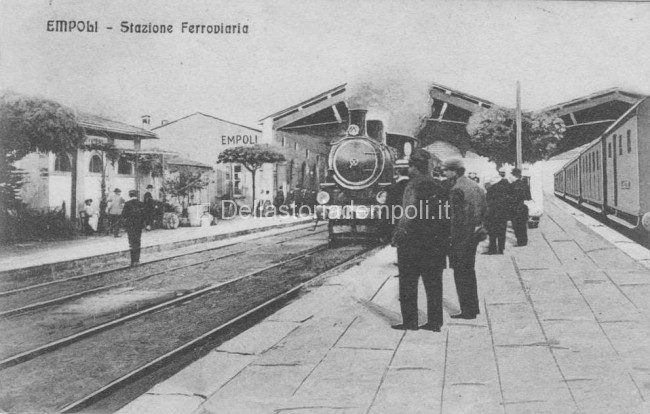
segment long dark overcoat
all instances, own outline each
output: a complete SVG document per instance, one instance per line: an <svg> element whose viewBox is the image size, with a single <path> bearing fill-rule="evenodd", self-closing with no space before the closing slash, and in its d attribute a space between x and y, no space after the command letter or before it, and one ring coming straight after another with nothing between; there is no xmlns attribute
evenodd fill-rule
<svg viewBox="0 0 650 414"><path fill-rule="evenodd" d="M486 205L486 198L485 193L478 184L464 176L459 176L450 191L451 217L451 253L450 257L452 267L461 267L469 263L473 263L477 245L477 239L475 233L476 228L484 223L485 219Z"/></svg>

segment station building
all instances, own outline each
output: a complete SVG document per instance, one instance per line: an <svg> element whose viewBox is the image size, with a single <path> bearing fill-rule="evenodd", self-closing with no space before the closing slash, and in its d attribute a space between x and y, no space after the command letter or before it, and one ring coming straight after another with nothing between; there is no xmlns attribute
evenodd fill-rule
<svg viewBox="0 0 650 414"><path fill-rule="evenodd" d="M54 154L31 153L15 163L16 167L24 172L23 185L19 194L24 203L37 210L49 210L64 209L69 216L71 199L73 157L66 153ZM77 153L77 172L76 189L77 211L82 207L85 199L92 199L94 208L99 209L103 180L107 194L112 194L113 189L119 188L125 198L130 189L142 190L149 184L153 184L157 187L161 186L160 178L141 172L128 157L122 157L114 163L110 162L102 151L86 151L79 149ZM85 131L87 141L96 141L113 144L124 153L149 153L141 149L143 141L156 140L156 135L144 129L83 112L77 112L77 119Z"/></svg>
<svg viewBox="0 0 650 414"><path fill-rule="evenodd" d="M260 119L261 129L228 121L209 114L198 112L170 122L164 122L150 130L160 139L145 144L148 149L174 152L211 167L213 171L208 172L210 184L195 201L203 203L217 202L224 199L235 199L240 204L250 205L252 201L252 174L241 164L220 164L216 162L219 154L227 148L245 145L268 145L285 156L286 162L264 165L255 175L256 199L267 190L272 197L280 190L286 195L290 190L297 188L315 190L326 173L329 142L348 126L348 110L344 101L346 88L344 84Z"/></svg>

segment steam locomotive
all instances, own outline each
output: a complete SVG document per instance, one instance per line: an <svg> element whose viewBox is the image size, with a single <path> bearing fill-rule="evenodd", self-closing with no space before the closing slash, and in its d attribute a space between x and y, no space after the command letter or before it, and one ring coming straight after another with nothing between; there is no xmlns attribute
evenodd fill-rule
<svg viewBox="0 0 650 414"><path fill-rule="evenodd" d="M399 168L408 169L408 156L417 143L416 138L398 134L384 133L383 121L377 120L366 120L367 110L355 109L350 111L350 122L345 136L332 143L329 154L327 179L320 185L320 190L317 196L318 205L316 211L318 219L328 219L329 242L331 246L343 239L355 239L360 238L381 240L384 235L387 224L387 189L394 181L395 170Z"/></svg>

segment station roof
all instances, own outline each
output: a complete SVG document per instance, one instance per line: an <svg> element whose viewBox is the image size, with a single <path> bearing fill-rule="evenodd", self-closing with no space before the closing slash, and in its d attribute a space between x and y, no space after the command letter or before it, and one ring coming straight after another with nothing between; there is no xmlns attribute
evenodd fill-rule
<svg viewBox="0 0 650 414"><path fill-rule="evenodd" d="M558 149L562 152L578 147L591 141L602 134L634 105L641 101L646 96L639 93L624 90L620 88L609 88L585 96L544 108L543 112L552 113L561 118L564 122L567 129Z"/></svg>
<svg viewBox="0 0 650 414"><path fill-rule="evenodd" d="M488 100L474 96L440 84L432 83L429 90L430 95L432 99L441 99L457 105L464 109L473 109L478 106L479 107L489 108L495 105Z"/></svg>
<svg viewBox="0 0 650 414"><path fill-rule="evenodd" d="M180 166L186 166L199 168L206 169L212 169L212 166L190 159L177 156L172 156L165 159L165 163L168 164Z"/></svg>
<svg viewBox="0 0 650 414"><path fill-rule="evenodd" d="M76 114L79 124L85 129L86 135L93 135L103 137L118 139L127 139L132 140L137 138L144 139L157 139L156 134L147 130L120 122L111 120L100 116L79 111Z"/></svg>
<svg viewBox="0 0 650 414"><path fill-rule="evenodd" d="M233 125L249 129L257 132L261 132L261 130L254 128L241 124L226 120L212 115L197 111L197 112L190 114L172 121L166 123L153 128L152 127L152 131L155 130L167 127L177 122L196 116L201 116L209 118L216 120Z"/></svg>

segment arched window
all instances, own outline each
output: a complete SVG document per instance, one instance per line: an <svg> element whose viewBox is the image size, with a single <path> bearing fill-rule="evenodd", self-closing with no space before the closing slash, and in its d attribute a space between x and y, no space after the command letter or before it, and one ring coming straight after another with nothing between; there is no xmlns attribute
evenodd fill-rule
<svg viewBox="0 0 650 414"><path fill-rule="evenodd" d="M118 174L128 175L132 175L133 173L133 166L131 162L126 159L126 158L123 157L119 159L118 164Z"/></svg>
<svg viewBox="0 0 650 414"><path fill-rule="evenodd" d="M70 159L68 155L64 153L61 153L56 155L54 168L55 171L64 172L70 172L71 170L71 164Z"/></svg>
<svg viewBox="0 0 650 414"><path fill-rule="evenodd" d="M301 166L300 173L300 185L303 187L305 187L305 180L307 165L306 167L306 162L303 162Z"/></svg>
<svg viewBox="0 0 650 414"><path fill-rule="evenodd" d="M103 163L101 157L96 154L91 157L91 159L89 165L89 172L92 173L101 173L103 169Z"/></svg>

